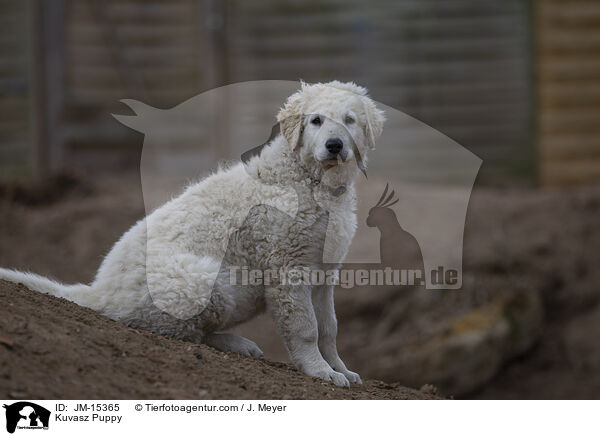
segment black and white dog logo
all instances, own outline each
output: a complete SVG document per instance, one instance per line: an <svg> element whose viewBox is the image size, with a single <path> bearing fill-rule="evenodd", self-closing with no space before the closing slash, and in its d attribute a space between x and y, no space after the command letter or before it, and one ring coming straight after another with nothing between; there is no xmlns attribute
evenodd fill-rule
<svg viewBox="0 0 600 436"><path fill-rule="evenodd" d="M34 403L24 401L2 406L6 409L6 428L9 433L14 433L16 429L48 429L50 416L50 411Z"/></svg>

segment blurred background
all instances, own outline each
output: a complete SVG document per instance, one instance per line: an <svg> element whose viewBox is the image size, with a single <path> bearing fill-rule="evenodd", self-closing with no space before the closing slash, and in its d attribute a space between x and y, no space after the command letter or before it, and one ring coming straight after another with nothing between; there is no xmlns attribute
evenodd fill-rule
<svg viewBox="0 0 600 436"><path fill-rule="evenodd" d="M591 0L460 0L340 1L259 0L254 2L205 0L0 1L0 264L50 275L64 281L90 281L103 256L122 232L145 214L138 172L143 136L116 121L110 113L131 114L119 100L128 97L158 108L169 108L210 89L239 82L270 79L315 81L350 80L367 87L375 100L413 116L458 142L483 160L465 224L464 290L436 294L434 299L388 289L376 294L360 290L337 292L341 356L363 376L415 386L434 383L443 394L463 398L600 398L600 343L592 334L600 325L600 276L597 257L600 247L600 4ZM238 330L258 342L269 359L288 360L268 320L262 318Z"/></svg>

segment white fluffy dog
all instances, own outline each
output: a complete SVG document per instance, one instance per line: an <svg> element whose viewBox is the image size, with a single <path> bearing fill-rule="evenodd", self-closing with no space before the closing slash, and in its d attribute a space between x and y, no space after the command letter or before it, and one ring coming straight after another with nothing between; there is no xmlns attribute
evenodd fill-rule
<svg viewBox="0 0 600 436"><path fill-rule="evenodd" d="M237 262L257 268L316 268L326 260L337 268L345 258L356 229L354 181L383 127L384 117L361 86L335 81L323 84L303 84L299 91L290 96L278 115L281 132L245 165L241 163L219 171L192 186L133 226L113 247L102 263L92 284L63 285L34 274L0 269L0 279L23 283L31 289L63 297L132 326L260 358L263 352L251 341L233 334L218 333L245 321L265 310L272 316L293 362L301 372L343 386L361 382L359 375L348 370L338 355L336 345L337 323L333 305L333 284L287 284L280 281L260 286L234 286L220 274L223 260L231 264Z"/></svg>

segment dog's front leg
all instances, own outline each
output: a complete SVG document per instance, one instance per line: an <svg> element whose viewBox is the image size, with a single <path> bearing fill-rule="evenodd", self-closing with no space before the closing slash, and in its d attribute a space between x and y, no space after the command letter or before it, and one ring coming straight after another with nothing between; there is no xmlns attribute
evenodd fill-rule
<svg viewBox="0 0 600 436"><path fill-rule="evenodd" d="M311 287L302 285L295 286L281 285L276 288L267 288L266 293L267 309L275 321L276 328L283 340L292 361L299 370L307 375L320 378L340 386L349 387L349 382L345 375L332 369L329 364L325 361L318 348L318 326L312 302Z"/></svg>
<svg viewBox="0 0 600 436"><path fill-rule="evenodd" d="M337 321L334 306L334 289L332 285L323 285L321 286L315 286L312 292L312 300L318 324L318 346L321 353L324 358L334 370L344 374L350 382L355 383L362 384L361 378L358 374L348 370L338 354L336 342L337 332Z"/></svg>

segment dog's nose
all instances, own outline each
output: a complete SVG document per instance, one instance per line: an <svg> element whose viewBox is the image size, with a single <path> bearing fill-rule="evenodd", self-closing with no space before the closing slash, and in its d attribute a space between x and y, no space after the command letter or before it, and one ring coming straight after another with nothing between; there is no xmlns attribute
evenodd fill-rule
<svg viewBox="0 0 600 436"><path fill-rule="evenodd" d="M325 145L327 150L332 154L339 154L341 151L343 147L343 142L338 138L332 138L328 140L327 141Z"/></svg>

